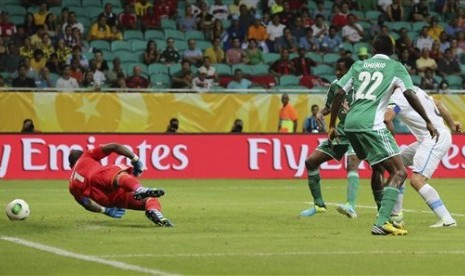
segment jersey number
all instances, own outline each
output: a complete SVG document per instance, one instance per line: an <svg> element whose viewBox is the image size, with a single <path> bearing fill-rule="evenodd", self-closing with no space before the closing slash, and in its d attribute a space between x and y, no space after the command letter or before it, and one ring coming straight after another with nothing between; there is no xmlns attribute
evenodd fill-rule
<svg viewBox="0 0 465 276"><path fill-rule="evenodd" d="M358 79L361 83L361 84L355 95L355 99L364 99L373 101L376 100L376 96L372 94L380 85L383 80L383 75L382 73L377 71L372 74L369 72L363 71L358 75ZM369 87L367 91L365 90Z"/></svg>

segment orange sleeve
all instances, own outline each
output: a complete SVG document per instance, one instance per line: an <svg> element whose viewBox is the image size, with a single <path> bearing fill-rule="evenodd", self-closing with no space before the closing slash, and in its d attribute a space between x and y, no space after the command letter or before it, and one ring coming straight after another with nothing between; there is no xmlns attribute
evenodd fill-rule
<svg viewBox="0 0 465 276"><path fill-rule="evenodd" d="M297 113L294 107L290 105L289 112L290 110L289 115L289 116L293 121L298 119L297 114Z"/></svg>

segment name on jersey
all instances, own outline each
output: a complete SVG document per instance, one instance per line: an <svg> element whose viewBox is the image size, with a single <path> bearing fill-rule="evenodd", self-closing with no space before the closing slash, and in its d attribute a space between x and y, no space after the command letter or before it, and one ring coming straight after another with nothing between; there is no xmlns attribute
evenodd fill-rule
<svg viewBox="0 0 465 276"><path fill-rule="evenodd" d="M367 63L367 62L363 64L364 69L365 68L374 69L383 69L386 65L386 63L379 62L371 63Z"/></svg>

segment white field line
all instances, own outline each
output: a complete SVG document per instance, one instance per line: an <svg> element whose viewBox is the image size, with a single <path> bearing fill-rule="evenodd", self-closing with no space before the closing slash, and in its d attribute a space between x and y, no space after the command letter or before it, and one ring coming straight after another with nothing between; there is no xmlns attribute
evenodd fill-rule
<svg viewBox="0 0 465 276"><path fill-rule="evenodd" d="M240 256L248 257L261 257L284 256L289 256L330 255L368 255L407 254L436 255L440 254L457 255L465 255L465 250L437 251L414 251L388 250L386 251L332 251L328 252L314 251L290 252L271 252L231 253L191 253L169 254L132 254L110 255L104 255L100 257L117 258L136 258L151 257L158 258L197 257L242 257Z"/></svg>
<svg viewBox="0 0 465 276"><path fill-rule="evenodd" d="M152 269L130 264L119 261L112 260L108 260L101 257L87 255L76 253L55 247L39 243L33 242L18 238L14 237L6 236L0 236L0 239L6 241L10 242L27 247L35 249L57 255L63 257L71 258L86 261L100 264L124 270L155 275L175 275L170 273L159 270Z"/></svg>

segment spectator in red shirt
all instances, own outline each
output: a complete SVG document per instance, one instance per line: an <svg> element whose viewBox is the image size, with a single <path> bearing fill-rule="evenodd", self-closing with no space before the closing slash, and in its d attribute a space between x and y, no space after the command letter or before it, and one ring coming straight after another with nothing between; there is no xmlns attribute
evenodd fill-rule
<svg viewBox="0 0 465 276"><path fill-rule="evenodd" d="M282 49L281 54L281 58L273 63L270 68L270 73L274 75L275 77L279 77L283 75L290 75L295 73L295 67L292 61L289 60L289 50L287 49Z"/></svg>
<svg viewBox="0 0 465 276"><path fill-rule="evenodd" d="M283 10L280 14L281 23L288 26L293 22L293 19L295 15L293 11L293 10L290 9L289 2L285 1L283 3Z"/></svg>
<svg viewBox="0 0 465 276"><path fill-rule="evenodd" d="M149 82L146 78L141 75L142 69L141 71L141 67L136 65L136 66L133 67L133 75L127 78L126 80L126 84L128 88L149 88Z"/></svg>
<svg viewBox="0 0 465 276"><path fill-rule="evenodd" d="M175 13L176 9L174 11L172 8L167 2L166 0L160 0L159 2L154 4L154 14L159 17L157 18L160 20L169 18Z"/></svg>
<svg viewBox="0 0 465 276"><path fill-rule="evenodd" d="M0 36L6 40L10 38L12 35L16 33L16 25L10 22L8 17L9 15L9 13L5 11L3 11L0 16Z"/></svg>
<svg viewBox="0 0 465 276"><path fill-rule="evenodd" d="M131 7L129 4L125 4L124 7L124 12L119 15L119 21L121 25L124 29L137 29L137 18L136 14L132 11Z"/></svg>
<svg viewBox="0 0 465 276"><path fill-rule="evenodd" d="M150 29L155 29L159 27L160 25L160 18L156 15L154 14L154 10L152 9L147 9L146 13L141 17L142 28L143 30Z"/></svg>
<svg viewBox="0 0 465 276"><path fill-rule="evenodd" d="M333 13L334 15L332 19L332 25L336 27L339 31L340 30L345 26L348 24L347 15L348 17L349 11L349 7L347 3L342 3L342 4L339 9L339 5L335 4L333 7Z"/></svg>
<svg viewBox="0 0 465 276"><path fill-rule="evenodd" d="M300 76L304 76L311 75L311 67L317 65L316 62L309 58L305 57L306 52L305 48L300 47L298 51L299 56L293 59L292 60L293 63L295 68L295 75Z"/></svg>

